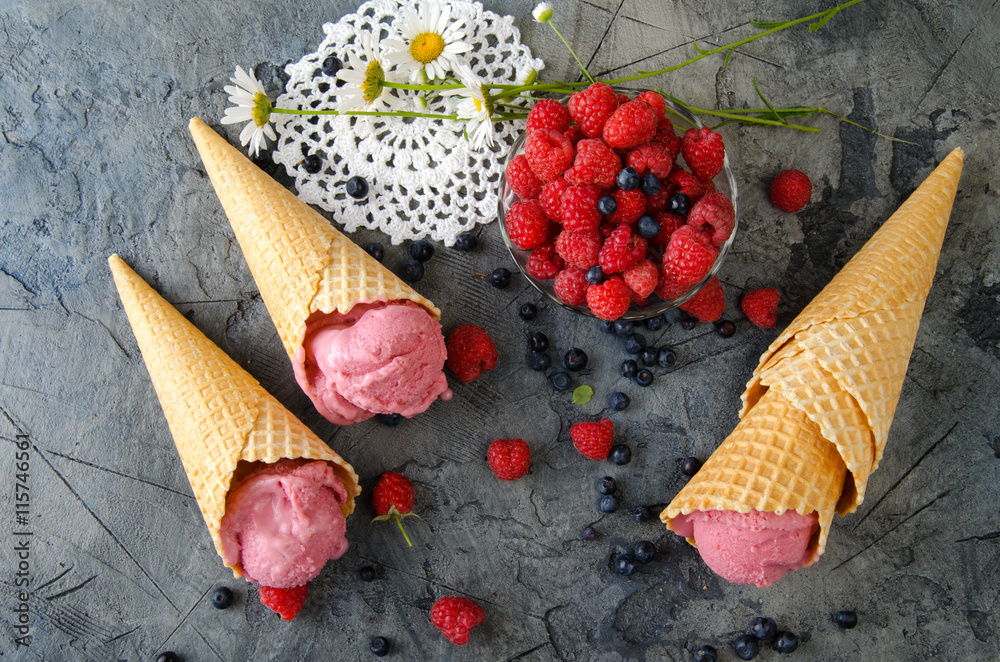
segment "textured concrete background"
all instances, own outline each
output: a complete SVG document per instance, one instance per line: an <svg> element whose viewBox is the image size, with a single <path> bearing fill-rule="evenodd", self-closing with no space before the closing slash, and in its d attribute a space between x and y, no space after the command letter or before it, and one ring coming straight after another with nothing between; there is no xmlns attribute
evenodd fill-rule
<svg viewBox="0 0 1000 662"><path fill-rule="evenodd" d="M217 124L227 101L222 88L237 65L252 66L273 95L282 88L281 67L317 47L322 25L354 9L346 0L271 3L76 2L0 2L0 344L0 463L4 484L0 514L0 658L16 660L150 660L171 649L190 661L369 659L368 640L378 633L393 640L394 660L688 660L699 644L714 644L724 660L736 659L729 644L754 615L770 615L802 637L798 660L994 660L1000 658L1000 416L1000 208L997 191L1000 11L995 1L870 0L845 12L816 34L798 28L744 47L727 68L711 57L655 83L702 107L758 106L753 79L776 105L819 105L913 144L893 142L825 116L808 120L821 134L727 126L723 131L739 169L741 230L722 275L738 334L727 341L705 327L646 335L677 350L679 366L644 390L617 377L624 350L592 323L547 305L530 325L517 317L519 304L540 298L519 278L502 292L472 275L507 263L496 226L482 228L480 249L470 255L439 247L418 289L441 305L445 330L469 321L487 327L503 354L495 371L396 429L369 422L338 430L317 416L297 387L272 325L185 128L193 114ZM966 149L966 167L885 456L858 513L836 521L823 560L766 590L730 585L709 573L694 550L656 524L638 525L627 513L635 505L667 502L682 484L677 458L707 455L735 425L739 395L760 353L779 332L756 329L738 312L739 293L772 284L784 293L779 328L790 321L950 149ZM349 524L350 551L321 573L299 618L284 624L258 603L255 589L233 579L215 555L105 263L115 251L356 467L366 492ZM689 40L718 45L751 34L748 19L792 18L828 8L828 1L598 0L556 3L557 23L595 74L606 77L671 65L695 53ZM576 345L591 354L590 369L580 378L598 393L588 406L575 406L524 365L525 333L546 331L559 354ZM17 648L15 496L17 441L30 442L30 648ZM607 394L620 388L633 397L630 409L610 414L635 457L627 467L583 460L568 441L569 424L607 414ZM417 546L409 551L392 525L371 526L370 488L385 469L413 477L421 519L408 526ZM432 600L450 592L471 595L487 609L487 620L464 649L449 645L428 622ZM543 79L573 79L575 65L548 29L530 22L531 2L486 0L486 9L518 16L524 41L548 64ZM482 460L489 440L519 436L533 445L533 470L518 483L499 484ZM796 216L776 212L765 196L770 177L788 166L808 171L815 185L813 203ZM611 555L643 538L657 542L660 557L628 579L609 571ZM622 485L623 510L610 516L597 511L596 481L609 473ZM236 607L217 612L206 597L220 583L235 589ZM858 629L840 632L829 615L842 607L859 611ZM363 584L357 569L371 563L381 569L378 581ZM600 531L594 543L577 538L587 524ZM386 263L397 268L405 254L391 247Z"/></svg>

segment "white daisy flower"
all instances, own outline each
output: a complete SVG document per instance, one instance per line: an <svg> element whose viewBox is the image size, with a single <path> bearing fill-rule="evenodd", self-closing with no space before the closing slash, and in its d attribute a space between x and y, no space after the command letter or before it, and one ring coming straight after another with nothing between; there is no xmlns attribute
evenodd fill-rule
<svg viewBox="0 0 1000 662"><path fill-rule="evenodd" d="M229 94L229 101L237 105L227 108L221 120L223 124L247 123L240 135L241 144L245 146L250 145L249 152L255 157L261 148L267 148L267 139L276 140L276 135L270 124L272 103L258 80L238 66L234 76L230 80L237 85L225 86L224 90Z"/></svg>
<svg viewBox="0 0 1000 662"><path fill-rule="evenodd" d="M410 7L402 7L402 25L399 31L404 40L387 39L385 43L389 51L386 56L386 61L395 65L399 72L408 75L411 82L422 82L422 75L428 80L445 78L449 71L456 70L460 65L457 55L471 50L472 46L464 42L464 20L451 21L451 7L435 1L428 1L421 4L419 14Z"/></svg>
<svg viewBox="0 0 1000 662"><path fill-rule="evenodd" d="M550 4L544 2L538 4L532 12L533 18L538 22L544 23L549 21L553 15L553 10Z"/></svg>
<svg viewBox="0 0 1000 662"><path fill-rule="evenodd" d="M494 130L492 117L495 111L494 100L478 77L468 67L460 67L457 72L463 84L463 88L452 90L442 91L441 95L458 95L463 97L457 105L456 112L459 119L463 119L468 121L467 133L473 149L479 150L486 146L492 147L494 143Z"/></svg>
<svg viewBox="0 0 1000 662"><path fill-rule="evenodd" d="M390 89L383 84L387 81L398 82L387 76L380 47L372 33L363 32L358 35L355 48L347 53L348 65L338 71L337 77L347 83L338 89L337 110L342 113L358 111L378 112L399 110L404 102L392 93Z"/></svg>

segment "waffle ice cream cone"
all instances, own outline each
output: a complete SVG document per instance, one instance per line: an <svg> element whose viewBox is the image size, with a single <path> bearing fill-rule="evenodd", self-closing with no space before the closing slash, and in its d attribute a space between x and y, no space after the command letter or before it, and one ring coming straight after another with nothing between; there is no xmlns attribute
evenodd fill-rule
<svg viewBox="0 0 1000 662"><path fill-rule="evenodd" d="M323 217L255 166L251 161L198 118L193 118L189 127L204 164L232 227L290 360L302 345L307 320L312 313L348 312L355 304L378 301L409 300L421 305L436 319L440 319L440 312L433 303L419 294L335 228Z"/></svg>
<svg viewBox="0 0 1000 662"><path fill-rule="evenodd" d="M834 510L843 515L856 509L864 497L867 480L882 456L926 298L930 288L962 169L963 151L957 148L947 157L763 354L744 393L739 425L660 515L670 529L679 515L712 510L818 513L820 533L809 549L809 564L822 554Z"/></svg>
<svg viewBox="0 0 1000 662"><path fill-rule="evenodd" d="M226 500L230 487L252 468L252 462L273 463L281 459L310 459L327 461L343 483L348 495L347 502L340 507L346 516L353 512L355 497L362 491L353 468L286 409L253 378L158 294L116 255L111 255L109 263L116 285L195 496L218 553L222 556L220 525L226 510ZM232 566L235 576L242 576L242 567Z"/></svg>

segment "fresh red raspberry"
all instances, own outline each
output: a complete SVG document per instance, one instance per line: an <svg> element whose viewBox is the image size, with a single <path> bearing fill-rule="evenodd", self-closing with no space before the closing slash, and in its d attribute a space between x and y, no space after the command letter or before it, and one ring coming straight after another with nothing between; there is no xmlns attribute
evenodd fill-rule
<svg viewBox="0 0 1000 662"><path fill-rule="evenodd" d="M529 133L538 129L550 129L564 134L571 124L571 118L568 110L559 102L553 99L544 99L535 103L529 112L527 118L527 132Z"/></svg>
<svg viewBox="0 0 1000 662"><path fill-rule="evenodd" d="M669 212L661 211L653 215L654 220L660 225L660 233L649 241L655 246L664 247L669 243L670 237L677 229L686 224L684 217Z"/></svg>
<svg viewBox="0 0 1000 662"><path fill-rule="evenodd" d="M631 100L627 94L621 93L616 93L615 96L619 107L627 103Z"/></svg>
<svg viewBox="0 0 1000 662"><path fill-rule="evenodd" d="M701 290L685 303L680 305L680 309L694 316L701 322L714 322L722 317L726 306L724 293L718 278L712 277Z"/></svg>
<svg viewBox="0 0 1000 662"><path fill-rule="evenodd" d="M539 196L544 184L535 174L524 155L520 153L506 167L506 183L520 199L533 199Z"/></svg>
<svg viewBox="0 0 1000 662"><path fill-rule="evenodd" d="M409 547L413 546L402 524L402 517L413 515L412 511L415 501L415 491L410 480L401 474L390 472L384 472L373 491L373 505L377 516L372 521L380 521L394 519L402 532Z"/></svg>
<svg viewBox="0 0 1000 662"><path fill-rule="evenodd" d="M605 241L598 254L598 263L606 274L622 272L636 263L645 256L648 248L648 240L633 233L629 225L623 224L616 227Z"/></svg>
<svg viewBox="0 0 1000 662"><path fill-rule="evenodd" d="M577 143L585 137L580 127L576 125L571 125L565 133L566 136L575 147Z"/></svg>
<svg viewBox="0 0 1000 662"><path fill-rule="evenodd" d="M612 276L599 285L591 285L586 292L586 303L591 312L598 318L611 321L620 317L628 310L631 300L629 288L619 276Z"/></svg>
<svg viewBox="0 0 1000 662"><path fill-rule="evenodd" d="M502 481L511 481L523 477L529 470L531 457L530 448L524 440L519 438L508 440L498 439L492 442L488 450L487 457L488 464L496 476Z"/></svg>
<svg viewBox="0 0 1000 662"><path fill-rule="evenodd" d="M562 133L547 129L539 129L529 134L525 142L524 154L533 172L543 181L551 181L559 177L572 164L574 149L568 138Z"/></svg>
<svg viewBox="0 0 1000 662"><path fill-rule="evenodd" d="M722 245L731 235L735 226L735 211L729 198L719 193L710 193L702 198L691 207L687 219L687 224L692 226L708 235L713 245L718 246Z"/></svg>
<svg viewBox="0 0 1000 662"><path fill-rule="evenodd" d="M440 597L433 605L431 611L431 623L452 643L458 645L464 645L468 643L471 629L485 622L485 610L471 599L457 596Z"/></svg>
<svg viewBox="0 0 1000 662"><path fill-rule="evenodd" d="M623 272L623 279L628 286L639 298L643 298L647 297L655 291L658 283L660 271L654 263L648 259L642 259L634 265Z"/></svg>
<svg viewBox="0 0 1000 662"><path fill-rule="evenodd" d="M557 252L565 261L568 266L587 269L597 264L599 251L602 244L602 236L598 231L588 232L575 232L564 230L557 236L555 244Z"/></svg>
<svg viewBox="0 0 1000 662"><path fill-rule="evenodd" d="M524 200L514 202L506 213L505 220L508 234L515 245L523 250L530 250L544 243L549 238L550 224L537 201L533 200Z"/></svg>
<svg viewBox="0 0 1000 662"><path fill-rule="evenodd" d="M687 195L693 204L699 200L705 193L705 187L704 183L691 173L678 168L671 172L667 181L676 187L675 193L683 193Z"/></svg>
<svg viewBox="0 0 1000 662"><path fill-rule="evenodd" d="M614 224L630 224L635 222L645 212L646 206L646 196L640 189L628 190L616 189L612 195L616 202L616 211L607 218L608 222Z"/></svg>
<svg viewBox="0 0 1000 662"><path fill-rule="evenodd" d="M653 91L649 90L638 94L635 100L644 102L654 110L655 114L660 122L664 119L670 120L665 118L666 108L666 101L661 95Z"/></svg>
<svg viewBox="0 0 1000 662"><path fill-rule="evenodd" d="M557 254L553 243L545 243L532 250L525 264L525 269L528 275L540 280L546 280L554 278L565 266L564 260Z"/></svg>
<svg viewBox="0 0 1000 662"><path fill-rule="evenodd" d="M718 253L717 249L712 246L708 237L688 224L673 232L664 255L664 269L680 286L689 286L701 280L709 271L713 265Z"/></svg>
<svg viewBox="0 0 1000 662"><path fill-rule="evenodd" d="M564 178L572 185L584 185L593 184L603 188L609 188L615 184L617 175L621 168L621 161L618 155L600 139L585 139L576 144L576 152L572 167L565 171Z"/></svg>
<svg viewBox="0 0 1000 662"><path fill-rule="evenodd" d="M667 210L669 206L669 200L677 191L677 187L668 180L661 181L660 191L652 196L647 196L646 213L652 213Z"/></svg>
<svg viewBox="0 0 1000 662"><path fill-rule="evenodd" d="M308 591L308 584L289 588L278 588L259 585L258 590L261 603L279 615L283 620L290 621L300 612L306 599Z"/></svg>
<svg viewBox="0 0 1000 662"><path fill-rule="evenodd" d="M725 147L721 135L706 127L699 129L690 129L686 131L682 140L681 149L684 158L692 172L700 179L706 181L711 180L722 171L725 154Z"/></svg>
<svg viewBox="0 0 1000 662"><path fill-rule="evenodd" d="M585 89L571 95L568 101L568 109L571 116L587 138L593 138L601 136L605 123L618 107L619 103L612 88L604 83L594 83Z"/></svg>
<svg viewBox="0 0 1000 662"><path fill-rule="evenodd" d="M671 125L667 131L659 131L652 141L662 145L665 151L669 156L672 162L675 162L681 151L682 139L673 132L673 128ZM670 119L664 118L668 123Z"/></svg>
<svg viewBox="0 0 1000 662"><path fill-rule="evenodd" d="M661 277L655 290L656 295L665 301L674 301L689 290L688 286L679 285L676 281L670 274L663 270Z"/></svg>
<svg viewBox="0 0 1000 662"><path fill-rule="evenodd" d="M561 210L561 195L569 186L565 179L560 178L544 185L538 200L546 216L552 221L558 223L562 223Z"/></svg>
<svg viewBox="0 0 1000 662"><path fill-rule="evenodd" d="M597 229L603 219L597 208L598 201L602 195L600 187L592 185L574 185L568 187L561 196L560 200L561 218L564 229L575 232L590 232Z"/></svg>
<svg viewBox="0 0 1000 662"><path fill-rule="evenodd" d="M769 329L775 327L777 320L777 309L780 297L779 292L774 288L767 288L751 291L742 296L741 305L743 311L751 322L760 327Z"/></svg>
<svg viewBox="0 0 1000 662"><path fill-rule="evenodd" d="M799 170L789 169L781 172L772 180L770 191L771 201L780 209L789 213L794 213L802 209L810 200L812 192L812 185L808 176Z"/></svg>
<svg viewBox="0 0 1000 662"><path fill-rule="evenodd" d="M626 158L626 164L634 169L641 175L651 172L661 180L668 177L673 168L673 158L667 151L663 143L653 141L642 144L629 152Z"/></svg>
<svg viewBox="0 0 1000 662"><path fill-rule="evenodd" d="M647 142L653 138L657 129L657 114L651 107L641 100L634 100L621 105L608 119L603 129L602 135L608 146L618 149L630 149Z"/></svg>
<svg viewBox="0 0 1000 662"><path fill-rule="evenodd" d="M575 448L588 459L595 460L605 460L608 456L614 443L614 429L612 421L603 417L599 422L583 422L572 425L570 429L570 435Z"/></svg>
<svg viewBox="0 0 1000 662"><path fill-rule="evenodd" d="M498 352L493 341L484 329L472 324L464 324L455 328L449 335L446 342L447 357L446 364L449 370L463 383L469 383L479 378L484 371L490 371L495 368L498 358Z"/></svg>
<svg viewBox="0 0 1000 662"><path fill-rule="evenodd" d="M586 293L590 285L586 279L586 270L584 269L570 267L562 270L555 277L553 287L556 296L566 304L576 306L584 304L586 300Z"/></svg>

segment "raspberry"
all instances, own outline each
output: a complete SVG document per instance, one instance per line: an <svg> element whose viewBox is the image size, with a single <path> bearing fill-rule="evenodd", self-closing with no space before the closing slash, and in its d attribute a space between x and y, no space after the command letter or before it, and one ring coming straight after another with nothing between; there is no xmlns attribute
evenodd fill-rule
<svg viewBox="0 0 1000 662"><path fill-rule="evenodd" d="M519 438L508 440L498 439L492 442L488 450L487 457L488 464L496 476L502 481L511 481L523 477L528 471L530 467L530 448L524 440Z"/></svg>
<svg viewBox="0 0 1000 662"><path fill-rule="evenodd" d="M648 241L640 236L633 234L630 226L624 224L616 227L605 241L598 254L598 263L606 274L621 272L633 265L645 256L648 246Z"/></svg>
<svg viewBox="0 0 1000 662"><path fill-rule="evenodd" d="M692 206L687 218L687 224L709 235L713 245L718 246L724 243L731 235L735 226L735 212L731 202L725 195L718 193L709 193Z"/></svg>
<svg viewBox="0 0 1000 662"><path fill-rule="evenodd" d="M674 133L672 125L664 131L659 131L654 138L654 142L661 144L664 150L668 155L672 162L676 160L681 151L682 139ZM663 118L661 122L665 121L669 123L669 119Z"/></svg>
<svg viewBox="0 0 1000 662"><path fill-rule="evenodd" d="M545 243L532 250L525 264L525 269L528 275L540 280L546 280L554 278L565 266L564 260L557 254L553 243Z"/></svg>
<svg viewBox="0 0 1000 662"><path fill-rule="evenodd" d="M533 200L515 201L507 212L505 219L508 234L515 245L523 250L530 250L544 243L548 238L550 224L537 201Z"/></svg>
<svg viewBox="0 0 1000 662"><path fill-rule="evenodd" d="M664 118L669 122L671 121L665 117L666 109L666 100L659 94L650 90L641 93L637 95L636 100L645 102L649 107L653 109L656 116L661 123Z"/></svg>
<svg viewBox="0 0 1000 662"><path fill-rule="evenodd" d="M597 229L601 222L602 217L597 208L597 204L602 194L600 188L592 185L584 185L580 186L569 186L562 194L560 200L561 218L564 229L575 232L590 232Z"/></svg>
<svg viewBox="0 0 1000 662"><path fill-rule="evenodd" d="M402 532L407 543L412 548L412 544L402 525L402 518L411 515L415 500L415 492L411 481L403 475L391 472L385 472L373 490L373 505L377 516L372 521L382 521L390 519L394 519Z"/></svg>
<svg viewBox="0 0 1000 662"><path fill-rule="evenodd" d="M559 177L573 162L573 146L565 135L559 132L547 129L539 129L529 134L525 142L524 154L533 172L543 181L551 181Z"/></svg>
<svg viewBox="0 0 1000 662"><path fill-rule="evenodd" d="M565 134L570 141L574 146L581 140L585 138L579 126L573 125L566 130Z"/></svg>
<svg viewBox="0 0 1000 662"><path fill-rule="evenodd" d="M278 588L259 585L258 590L261 603L279 615L283 620L290 621L299 613L303 606L308 592L308 584L289 588Z"/></svg>
<svg viewBox="0 0 1000 662"><path fill-rule="evenodd" d="M681 148L684 158L692 172L700 179L704 181L711 180L722 171L725 154L725 147L721 136L707 127L699 129L690 129L686 131L682 140Z"/></svg>
<svg viewBox="0 0 1000 662"><path fill-rule="evenodd" d="M602 460L606 459L612 447L614 439L614 430L612 421L603 417L599 422L587 422L577 423L571 426L570 433L574 446L579 452L589 459L594 460Z"/></svg>
<svg viewBox="0 0 1000 662"><path fill-rule="evenodd" d="M674 301L688 291L689 287L678 284L675 279L664 270L655 290L655 294L665 301Z"/></svg>
<svg viewBox="0 0 1000 662"><path fill-rule="evenodd" d="M812 192L812 185L808 176L799 170L789 169L781 172L772 180L770 192L772 202L780 209L789 213L794 213L802 209L810 200Z"/></svg>
<svg viewBox="0 0 1000 662"><path fill-rule="evenodd" d="M677 187L668 180L661 182L661 186L659 192L651 196L647 196L646 211L650 213L667 210L669 206L669 198L677 192Z"/></svg>
<svg viewBox="0 0 1000 662"><path fill-rule="evenodd" d="M575 232L564 230L557 236L555 244L557 253L565 260L568 266L586 269L597 264L598 255L602 242L601 234L597 231L589 232Z"/></svg>
<svg viewBox="0 0 1000 662"><path fill-rule="evenodd" d="M634 100L621 105L608 119L604 126L602 134L604 139L608 146L618 149L630 149L647 142L653 138L657 129L657 114L651 107L641 100Z"/></svg>
<svg viewBox="0 0 1000 662"><path fill-rule="evenodd" d="M572 167L565 171L564 178L572 185L580 185L593 184L603 188L609 188L615 184L617 175L621 168L621 161L618 155L600 139L588 139L579 141L576 146L576 153Z"/></svg>
<svg viewBox="0 0 1000 662"><path fill-rule="evenodd" d="M705 193L705 184L694 175L682 169L675 169L668 177L668 182L672 184L676 187L676 193L683 193L688 196L692 204L700 199Z"/></svg>
<svg viewBox="0 0 1000 662"><path fill-rule="evenodd" d="M725 298L721 285L716 277L712 277L701 290L690 299L680 306L680 309L694 316L701 322L713 322L721 318L725 310Z"/></svg>
<svg viewBox="0 0 1000 662"><path fill-rule="evenodd" d="M623 93L616 93L615 96L619 107L627 103L631 100L629 96Z"/></svg>
<svg viewBox="0 0 1000 662"><path fill-rule="evenodd" d="M586 280L586 270L578 268L566 268L558 273L555 277L554 282L554 291L557 297L566 304L576 306L584 304L586 300L586 293L590 285Z"/></svg>
<svg viewBox="0 0 1000 662"><path fill-rule="evenodd" d="M766 288L752 291L745 294L740 302L743 311L751 322L762 328L773 328L776 324L776 314L780 296L776 288Z"/></svg>
<svg viewBox="0 0 1000 662"><path fill-rule="evenodd" d="M485 619L485 610L471 599L457 596L440 597L432 606L430 615L432 624L442 632L446 639L457 645L464 645L468 643L471 629L483 623Z"/></svg>
<svg viewBox="0 0 1000 662"><path fill-rule="evenodd" d="M614 276L599 285L591 285L586 292L586 303L591 312L598 318L611 321L620 317L627 311L631 301L629 288L620 277Z"/></svg>
<svg viewBox="0 0 1000 662"><path fill-rule="evenodd" d="M645 212L646 204L646 196L641 190L637 189L631 191L618 189L612 194L617 204L615 212L608 217L607 222L617 224L630 224L635 222Z"/></svg>
<svg viewBox="0 0 1000 662"><path fill-rule="evenodd" d="M673 159L662 142L649 142L640 145L628 153L625 164L632 167L641 175L651 172L661 180L667 177L673 169Z"/></svg>
<svg viewBox="0 0 1000 662"><path fill-rule="evenodd" d="M479 378L484 371L490 371L495 368L498 358L498 353L494 343L485 330L473 324L464 324L455 328L449 335L446 342L447 357L446 364L449 370L464 383L469 383Z"/></svg>
<svg viewBox="0 0 1000 662"><path fill-rule="evenodd" d="M655 213L653 217L656 222L660 225L660 233L655 237L650 240L653 245L663 247L667 245L673 232L685 224L685 218L669 212L661 211Z"/></svg>
<svg viewBox="0 0 1000 662"><path fill-rule="evenodd" d="M717 250L705 235L688 224L673 232L664 255L664 271L672 277L681 286L689 286L701 280L709 271L713 265L717 256Z"/></svg>
<svg viewBox="0 0 1000 662"><path fill-rule="evenodd" d="M612 88L604 83L594 83L585 89L571 95L568 101L568 109L571 116L588 139L601 136L605 123L618 107L619 103Z"/></svg>
<svg viewBox="0 0 1000 662"><path fill-rule="evenodd" d="M535 103L529 112L527 118L527 132L529 133L538 129L548 129L563 133L569 128L571 121L569 111L559 102L553 99L544 99Z"/></svg>
<svg viewBox="0 0 1000 662"><path fill-rule="evenodd" d="M510 161L506 169L506 183L520 199L533 199L538 197L542 190L544 183L534 173L524 155L520 154Z"/></svg>
<svg viewBox="0 0 1000 662"><path fill-rule="evenodd" d="M647 297L654 292L657 286L659 278L659 270L655 264L649 259L642 259L634 265L623 272L623 278L625 282L632 291L641 298Z"/></svg>
<svg viewBox="0 0 1000 662"><path fill-rule="evenodd" d="M562 223L560 198L562 194L569 186L565 179L560 178L544 185L538 199L539 203L547 217L553 222Z"/></svg>

